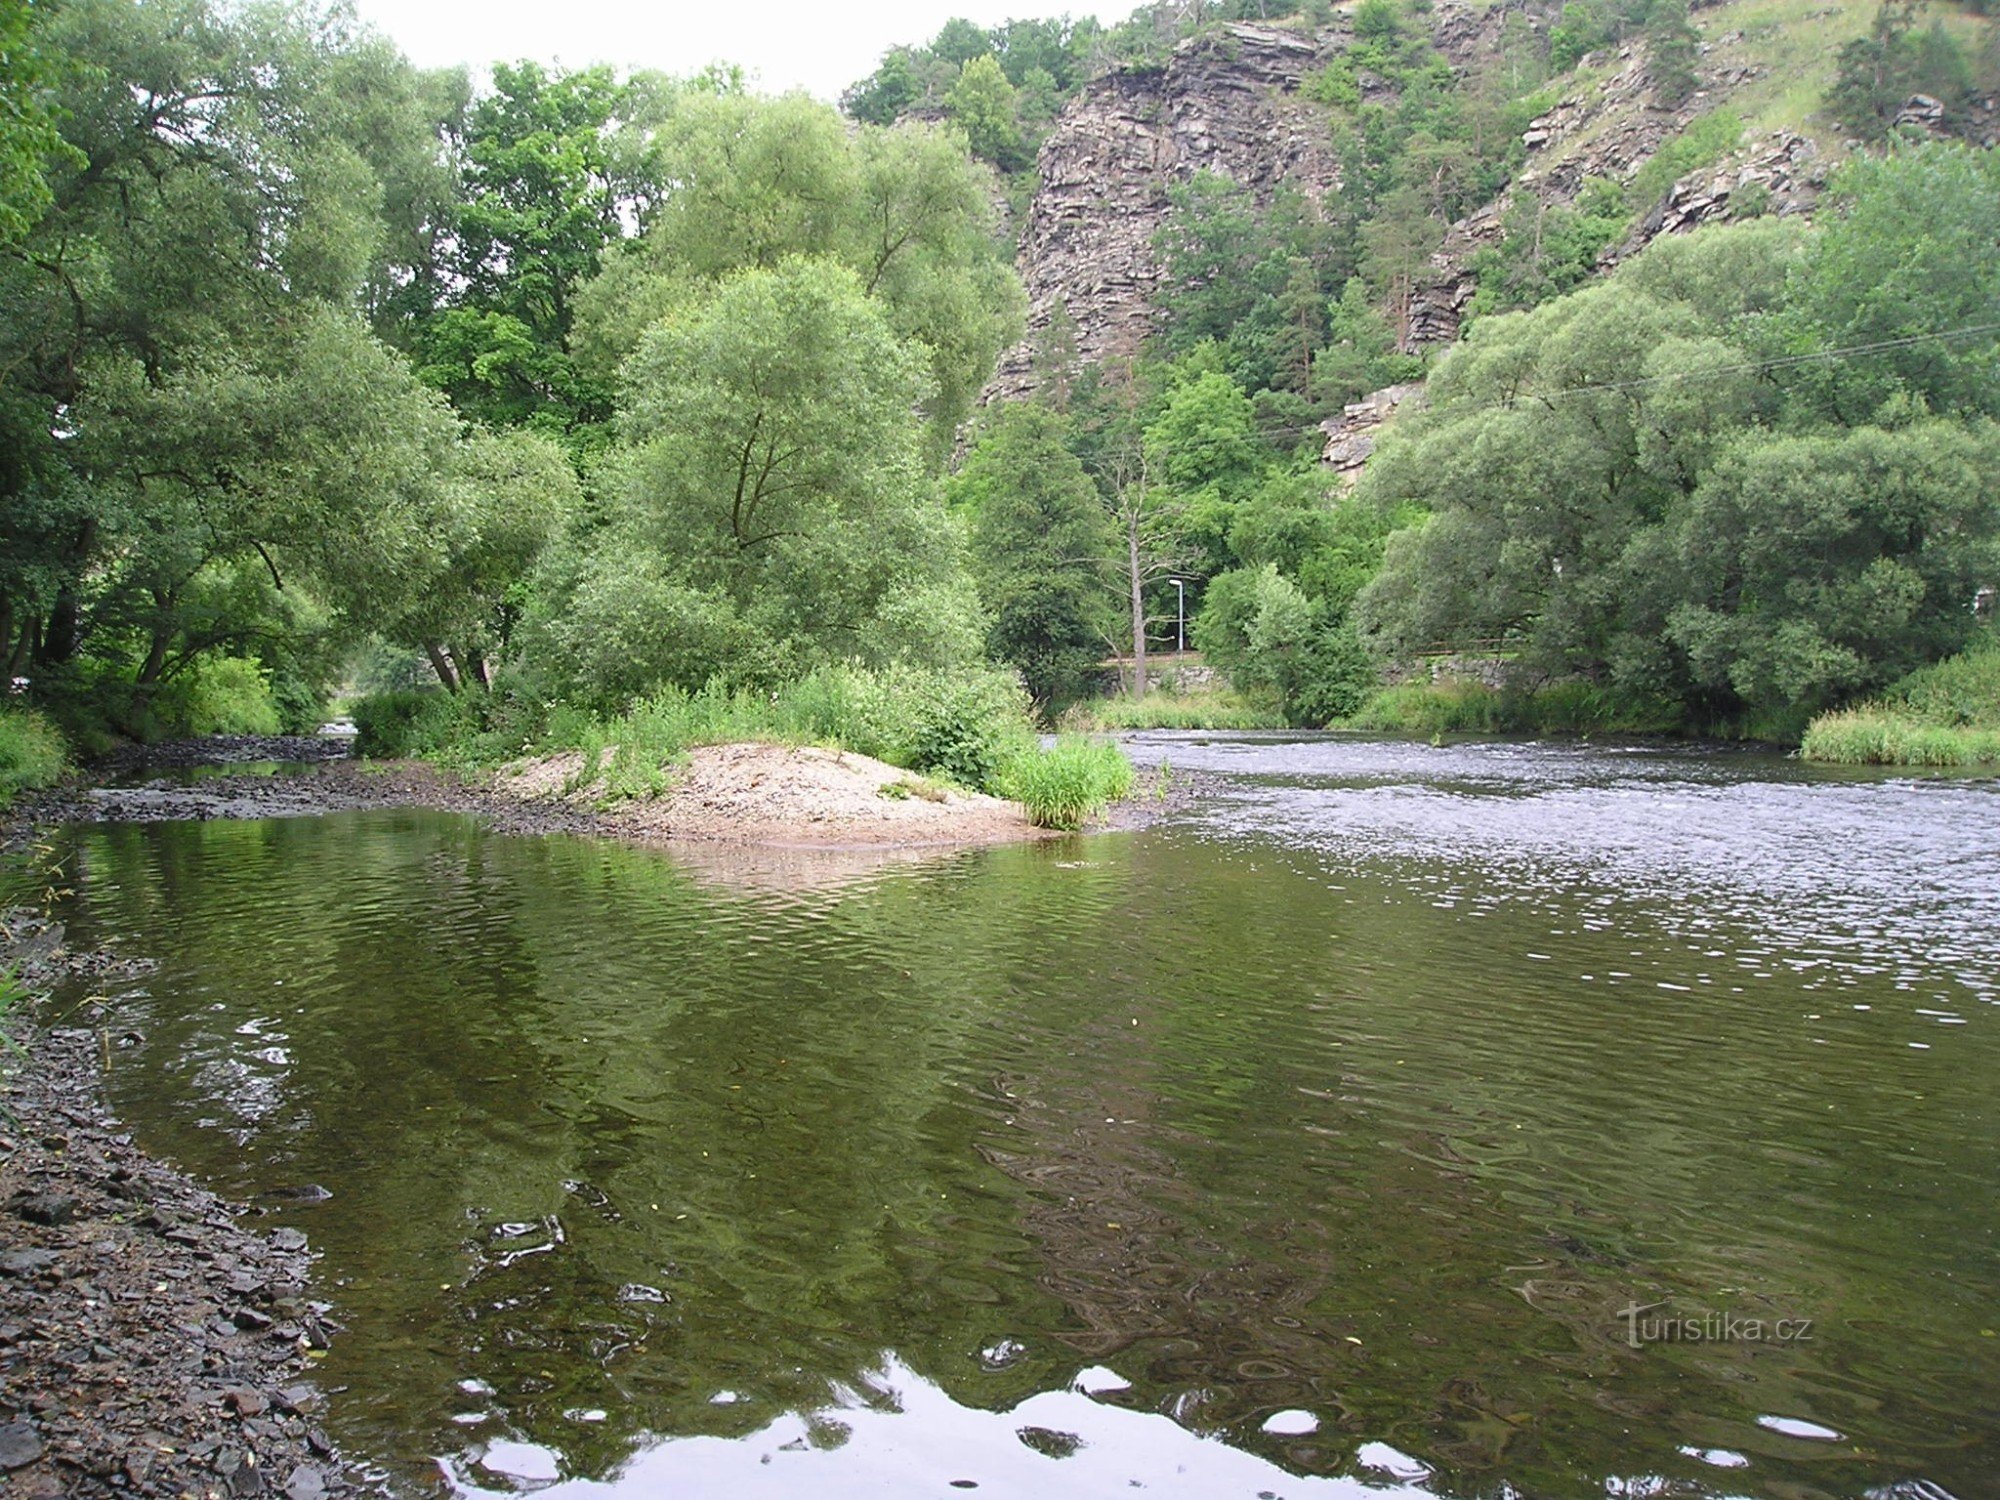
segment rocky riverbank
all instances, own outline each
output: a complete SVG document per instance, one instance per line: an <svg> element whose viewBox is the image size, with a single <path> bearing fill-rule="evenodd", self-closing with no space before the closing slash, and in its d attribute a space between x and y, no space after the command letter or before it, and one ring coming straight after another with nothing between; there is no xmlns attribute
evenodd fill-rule
<svg viewBox="0 0 2000 1500"><path fill-rule="evenodd" d="M19 1497L195 1496L225 1500L265 1496L304 1500L370 1491L372 1479L343 1461L316 1421L325 1397L309 1377L315 1359L337 1330L326 1303L311 1300L309 1243L296 1228L260 1228L253 1216L143 1153L107 1110L101 1087L100 1059L118 1044L87 1001L65 1017L13 1017L10 1029L22 1050L6 1061L0 1120L0 1491ZM0 972L14 972L26 990L43 992L71 977L113 981L142 977L145 962L66 950L61 926L31 908L0 913Z"/></svg>

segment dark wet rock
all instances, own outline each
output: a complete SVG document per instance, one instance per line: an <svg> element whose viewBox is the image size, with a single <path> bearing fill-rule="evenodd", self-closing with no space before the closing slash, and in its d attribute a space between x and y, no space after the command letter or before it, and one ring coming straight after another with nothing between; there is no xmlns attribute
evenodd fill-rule
<svg viewBox="0 0 2000 1500"><path fill-rule="evenodd" d="M13 1471L24 1467L42 1458L44 1444L33 1423L23 1420L0 1425L0 1470Z"/></svg>
<svg viewBox="0 0 2000 1500"><path fill-rule="evenodd" d="M293 1187L287 1187L270 1190L263 1196L284 1202L306 1204L323 1202L331 1199L334 1195L330 1190L316 1183L308 1183Z"/></svg>
<svg viewBox="0 0 2000 1500"><path fill-rule="evenodd" d="M32 1223L53 1227L68 1223L77 1214L78 1202L75 1197L54 1193L37 1193L22 1199L16 1204L15 1211L22 1218Z"/></svg>
<svg viewBox="0 0 2000 1500"><path fill-rule="evenodd" d="M249 1497L287 1493L291 1476L309 1467L321 1482L311 1495L345 1497L364 1490L322 1434L312 1436L295 1412L314 1402L300 1321L288 1339L273 1338L279 1316L303 1321L312 1258L298 1230L263 1237L237 1222L238 1209L144 1154L105 1109L98 1072L103 1044L94 1030L25 1028L19 1034L30 1056L0 1082L7 1123L0 1140L0 1316L0 1491L10 1499L108 1500L112 1497ZM30 984L42 989L64 977L141 973L144 966L43 942ZM49 932L41 913L5 913L9 932ZM323 1306L311 1315L311 1332L323 1348L336 1328ZM0 967L16 956L0 946Z"/></svg>

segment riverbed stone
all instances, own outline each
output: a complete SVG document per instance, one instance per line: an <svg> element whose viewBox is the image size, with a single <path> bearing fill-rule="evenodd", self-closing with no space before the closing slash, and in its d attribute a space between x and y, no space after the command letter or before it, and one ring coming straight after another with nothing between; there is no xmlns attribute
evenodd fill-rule
<svg viewBox="0 0 2000 1500"><path fill-rule="evenodd" d="M42 1456L43 1442L34 1424L24 1419L0 1425L0 1470L13 1471L35 1462Z"/></svg>

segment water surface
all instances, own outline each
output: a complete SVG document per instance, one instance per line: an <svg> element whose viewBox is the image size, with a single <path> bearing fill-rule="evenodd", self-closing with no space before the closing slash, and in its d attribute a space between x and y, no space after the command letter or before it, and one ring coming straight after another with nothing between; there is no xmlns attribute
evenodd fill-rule
<svg viewBox="0 0 2000 1500"><path fill-rule="evenodd" d="M2000 990L2000 796L1991 782L1831 775L1744 754L1140 735L1134 758L1229 773L1225 790L1154 831L933 857L681 856L565 838L501 838L458 816L394 812L279 821L98 827L77 835L88 925L164 966L120 1004L114 1098L152 1146L245 1198L314 1181L334 1198L272 1213L309 1230L348 1332L325 1363L338 1433L413 1489L564 1495L1112 1495L1740 1495L1993 1495L2000 1385L1995 996Z"/></svg>

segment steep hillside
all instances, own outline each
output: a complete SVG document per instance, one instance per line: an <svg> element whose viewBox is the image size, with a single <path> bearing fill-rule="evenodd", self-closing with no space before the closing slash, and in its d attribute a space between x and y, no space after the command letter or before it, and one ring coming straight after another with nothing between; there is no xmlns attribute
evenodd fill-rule
<svg viewBox="0 0 2000 1500"><path fill-rule="evenodd" d="M1644 35L1578 58L1575 67L1536 85L1550 104L1521 136L1520 164L1496 196L1438 229L1395 314L1396 343L1410 352L1455 339L1480 287L1481 268L1504 250L1539 257L1544 222L1595 212L1603 245L1587 250L1605 270L1656 236L1744 214L1810 214L1831 169L1856 145L1825 107L1841 46L1871 33L1877 8L1848 0L1732 0L1693 11L1692 87L1667 85ZM1088 82L1060 113L1042 146L1021 233L1018 267L1031 299L1027 338L1004 358L987 396L1010 399L1031 388L1031 364L1056 323L1084 364L1130 357L1159 321L1164 266L1155 240L1172 212L1169 189L1206 172L1230 179L1264 201L1287 182L1317 204L1342 187L1341 111L1324 99L1323 71L1357 46L1353 6L1322 28L1300 22L1216 25L1177 43L1164 62L1117 66ZM1508 0L1488 5L1443 1L1424 17L1432 45L1466 86L1524 34L1546 43L1567 12L1546 0ZM1946 118L1934 100L1909 99L1899 119L1993 144L1999 113L1992 98L1972 97ZM1992 46L1990 22L1944 7L1939 20L1981 57ZM1361 106L1395 102L1388 84L1364 69L1356 73ZM1593 206L1610 195L1620 200L1612 212Z"/></svg>

